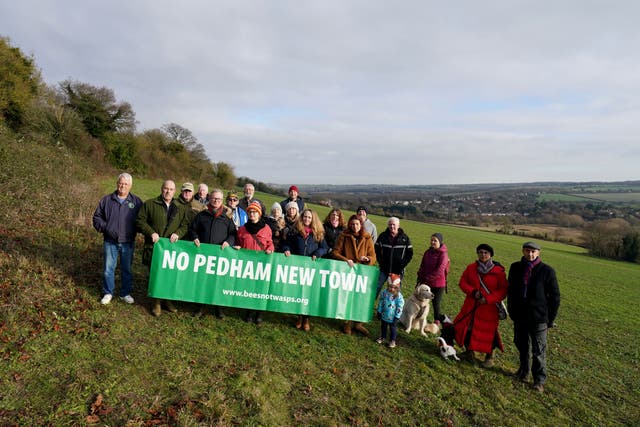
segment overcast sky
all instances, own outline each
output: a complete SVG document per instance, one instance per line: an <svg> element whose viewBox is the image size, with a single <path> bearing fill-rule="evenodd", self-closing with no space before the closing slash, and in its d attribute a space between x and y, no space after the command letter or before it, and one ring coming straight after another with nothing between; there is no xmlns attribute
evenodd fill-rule
<svg viewBox="0 0 640 427"><path fill-rule="evenodd" d="M113 90L118 100L132 104L141 131L173 122L191 130L212 160L231 163L237 176L247 176L265 182L285 184L333 183L338 184L435 184L552 181L611 181L640 179L640 2L635 0L434 1L266 0L198 1L118 0L102 1L4 1L0 7L0 35L9 37L13 45L34 56L46 82L53 85L68 78Z"/></svg>

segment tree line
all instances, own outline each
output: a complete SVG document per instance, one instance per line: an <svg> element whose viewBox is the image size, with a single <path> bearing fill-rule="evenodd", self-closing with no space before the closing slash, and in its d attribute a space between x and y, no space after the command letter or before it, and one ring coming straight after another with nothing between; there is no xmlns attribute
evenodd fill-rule
<svg viewBox="0 0 640 427"><path fill-rule="evenodd" d="M203 146L189 130L175 123L167 123L158 128L137 132L135 113L130 103L117 100L113 90L106 87L99 87L69 79L52 86L45 83L42 79L33 57L26 56L19 48L11 45L8 38L0 36L0 127L15 134L16 138L69 149L81 155L95 164L104 164L105 172L126 171L144 177L155 178L172 177L176 179L190 179L228 189L237 183L232 165L222 161L214 162L207 155Z"/></svg>

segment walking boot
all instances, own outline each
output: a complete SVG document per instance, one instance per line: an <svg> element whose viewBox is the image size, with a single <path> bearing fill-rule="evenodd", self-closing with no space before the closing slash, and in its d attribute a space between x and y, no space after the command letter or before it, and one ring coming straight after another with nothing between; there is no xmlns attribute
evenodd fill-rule
<svg viewBox="0 0 640 427"><path fill-rule="evenodd" d="M153 316L158 317L161 315L161 303L159 299L153 299L152 302L152 308L151 313L152 311Z"/></svg>
<svg viewBox="0 0 640 427"><path fill-rule="evenodd" d="M494 360L493 352L489 352L491 353L487 353L487 354L484 361L483 360L482 366L485 368L490 368L494 366L495 358Z"/></svg>
<svg viewBox="0 0 640 427"><path fill-rule="evenodd" d="M302 316L298 316L295 325L296 329L301 329L303 324L303 320Z"/></svg>
<svg viewBox="0 0 640 427"><path fill-rule="evenodd" d="M354 328L355 330L359 332L365 336L369 336L369 331L365 328L361 322L356 322Z"/></svg>
<svg viewBox="0 0 640 427"><path fill-rule="evenodd" d="M169 300L165 300L165 303L168 311L172 313L176 313L178 311L173 302Z"/></svg>
<svg viewBox="0 0 640 427"><path fill-rule="evenodd" d="M350 335L352 334L352 321L346 321L344 325L344 329L343 329L345 334Z"/></svg>
<svg viewBox="0 0 640 427"><path fill-rule="evenodd" d="M310 318L306 317L303 322L303 327L304 331L309 331L310 329L309 319Z"/></svg>

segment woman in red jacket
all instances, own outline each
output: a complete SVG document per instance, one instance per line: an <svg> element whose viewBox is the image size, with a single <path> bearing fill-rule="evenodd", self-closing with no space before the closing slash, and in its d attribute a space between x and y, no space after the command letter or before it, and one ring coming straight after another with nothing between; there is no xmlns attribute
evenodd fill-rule
<svg viewBox="0 0 640 427"><path fill-rule="evenodd" d="M257 202L252 202L247 208L248 221L238 229L235 249L243 248L253 250L261 250L268 254L273 253L274 249L271 227L267 225L262 216L261 205ZM262 323L261 312L256 310L248 310L245 319L248 323L252 321L258 324Z"/></svg>
<svg viewBox="0 0 640 427"><path fill-rule="evenodd" d="M496 304L506 298L508 283L504 267L492 259L494 252L492 247L487 244L480 244L476 249L478 260L467 266L461 277L459 285L466 297L460 312L454 321L455 339L458 344L465 347L467 355L473 358L473 351L485 353L486 357L483 363L484 368L494 366L493 348L498 348L504 352L503 344L498 330L499 320Z"/></svg>

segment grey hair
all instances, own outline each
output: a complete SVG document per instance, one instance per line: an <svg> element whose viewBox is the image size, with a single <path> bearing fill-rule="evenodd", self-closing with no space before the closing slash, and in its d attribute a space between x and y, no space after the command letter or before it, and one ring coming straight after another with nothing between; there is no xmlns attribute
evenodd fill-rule
<svg viewBox="0 0 640 427"><path fill-rule="evenodd" d="M203 183L200 183L198 186L198 192L201 188L205 188L207 192L208 195L208 188L207 184Z"/></svg>
<svg viewBox="0 0 640 427"><path fill-rule="evenodd" d="M390 217L387 222L387 224L388 224L393 221L393 222L397 222L399 226L400 220L400 219L396 217Z"/></svg>
<svg viewBox="0 0 640 427"><path fill-rule="evenodd" d="M128 181L128 182L132 184L133 178L132 180L132 176L128 173L121 173L118 177L116 182L117 182L122 178L123 178Z"/></svg>

